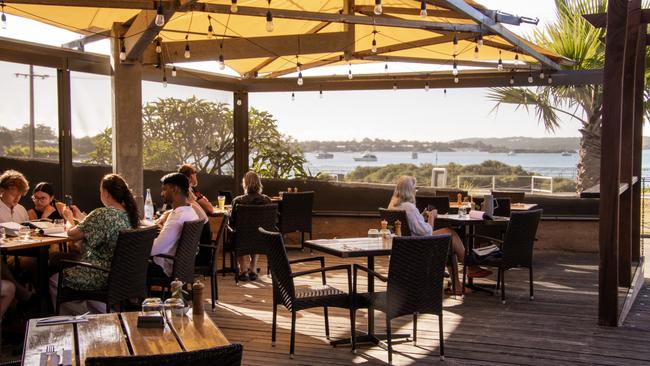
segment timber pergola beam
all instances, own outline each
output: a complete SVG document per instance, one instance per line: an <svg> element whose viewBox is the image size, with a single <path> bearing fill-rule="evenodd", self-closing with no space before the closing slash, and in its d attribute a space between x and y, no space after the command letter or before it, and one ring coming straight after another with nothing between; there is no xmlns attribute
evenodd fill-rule
<svg viewBox="0 0 650 366"><path fill-rule="evenodd" d="M531 46L524 42L502 25L480 11L467 4L464 0L444 0L440 1L426 0L428 4L436 5L442 2L447 7L459 12L466 14L472 19L493 33L505 39L522 52L536 59L546 67L556 70L560 70L560 65L548 57L535 50Z"/></svg>
<svg viewBox="0 0 650 366"><path fill-rule="evenodd" d="M583 16L590 24L596 28L605 28L607 25L607 13L595 13L591 14L584 14ZM640 24L646 24L650 23L650 9L641 9L641 17Z"/></svg>
<svg viewBox="0 0 650 366"><path fill-rule="evenodd" d="M468 15L454 11L446 9L427 9L428 16L435 17L458 19L469 19ZM383 9L382 14L397 14L404 15L419 16L420 12L419 8L409 8L399 7L383 6L382 9ZM369 14L374 12L374 5L355 5L354 8L355 12L363 13L367 13Z"/></svg>
<svg viewBox="0 0 650 366"><path fill-rule="evenodd" d="M64 48L77 49L81 51L84 51L84 46L87 44L102 40L107 39L111 37L109 29L106 31L97 33L93 33L89 35L83 37L77 40L71 41L63 44L60 46Z"/></svg>

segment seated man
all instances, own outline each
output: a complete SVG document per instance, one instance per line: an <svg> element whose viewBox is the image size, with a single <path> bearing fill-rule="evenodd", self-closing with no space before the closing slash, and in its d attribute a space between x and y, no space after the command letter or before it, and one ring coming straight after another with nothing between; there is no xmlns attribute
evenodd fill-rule
<svg viewBox="0 0 650 366"><path fill-rule="evenodd" d="M177 173L171 173L164 176L161 180L162 186L161 195L165 203L171 204L172 210L167 216L160 232L153 244L151 255L155 256L160 254L175 255L178 241L181 235L184 223L187 221L197 220L199 218L194 209L188 201L189 185L189 180L183 174ZM148 277L171 277L173 266L172 261L159 257L154 257L154 263L150 263L148 270Z"/></svg>

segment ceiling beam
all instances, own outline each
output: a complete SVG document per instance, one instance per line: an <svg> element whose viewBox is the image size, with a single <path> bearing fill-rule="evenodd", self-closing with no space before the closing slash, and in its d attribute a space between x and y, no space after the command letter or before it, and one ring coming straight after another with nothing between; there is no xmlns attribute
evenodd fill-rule
<svg viewBox="0 0 650 366"><path fill-rule="evenodd" d="M220 52L219 44L223 41L223 55L226 61L231 60L256 58L290 56L294 59L296 55L335 52L341 52L346 46L347 36L345 32L331 33L258 37L238 38L218 40L197 40L189 42L191 54L191 59L184 59L185 41L169 42L162 43L162 54L165 63L175 62L173 63L217 60ZM150 45L143 55L143 64L158 64L158 56L155 52L155 45Z"/></svg>
<svg viewBox="0 0 650 366"><path fill-rule="evenodd" d="M171 77L171 67L167 66L165 70L166 74L167 83L170 84L228 91L236 91L241 90L240 81L238 78L207 72L177 67L177 77ZM153 82L162 82L163 74L163 70L149 66L150 67L143 67L142 74L143 80Z"/></svg>
<svg viewBox="0 0 650 366"><path fill-rule="evenodd" d="M56 6L79 7L109 8L132 9L152 9L155 2L154 0L113 0L109 1L105 0L4 0L5 4L20 4L41 5ZM163 1L168 8L173 1Z"/></svg>
<svg viewBox="0 0 650 366"><path fill-rule="evenodd" d="M449 10L436 8L437 9L427 9L428 16L433 17L440 17L456 19L470 19L467 15L457 12ZM416 16L420 16L420 11L419 7L408 8L400 7L382 6L383 11L382 14L395 14ZM374 13L374 5L356 5L354 8L356 12L363 13Z"/></svg>
<svg viewBox="0 0 650 366"><path fill-rule="evenodd" d="M307 63L301 65L301 70L305 70L309 69L328 65L337 62L344 60L344 55L339 55L341 56L328 58ZM275 78L281 76L287 75L296 72L296 67L292 65L292 67L281 70L279 70L263 75L263 78Z"/></svg>
<svg viewBox="0 0 650 366"><path fill-rule="evenodd" d="M128 29L123 36L126 50L126 59L131 62L139 60L146 48L152 43L164 26L162 27L155 24L155 19L158 11L149 9L150 10L143 10L137 15ZM165 17L165 21L169 21L174 14L178 11L185 11L191 8L198 0L180 0L178 5L163 7L163 12ZM155 2L150 3L155 5Z"/></svg>
<svg viewBox="0 0 650 366"><path fill-rule="evenodd" d="M605 28L607 25L607 13L593 13L591 14L583 14L583 18L584 18L591 24L596 28ZM646 24L650 23L650 9L641 9L641 24Z"/></svg>
<svg viewBox="0 0 650 366"><path fill-rule="evenodd" d="M377 51L376 54L380 54L400 51L410 49L435 45L454 41L453 40L453 33L449 33L444 35L407 42L394 44L386 46L377 47ZM465 40L474 38L477 35L469 33L463 33L458 35L458 40ZM371 56L375 54L371 49L356 52L356 56Z"/></svg>
<svg viewBox="0 0 650 366"><path fill-rule="evenodd" d="M426 82L430 88L480 88L517 86L521 87L540 86L548 86L547 80L541 80L536 77L533 83L527 83L529 72L468 71L461 74L459 84L454 83L452 75L447 71L425 74L391 74L387 76L374 76L357 75L351 80L344 76L305 77L303 86L297 86L294 78L283 78L243 80L240 84L243 90L250 92L291 92L329 90L335 91L356 90L391 90L396 83L398 89L423 89ZM551 73L553 80L553 85L579 85L598 84L602 83L602 70L558 70ZM509 84L510 76L514 76L514 84Z"/></svg>
<svg viewBox="0 0 650 366"><path fill-rule="evenodd" d="M478 25L457 23L441 22L435 22L420 20L408 20L395 18L381 17L372 17L342 14L302 11L270 8L274 18L278 18L336 23L371 25L391 27L407 28L427 30L469 32L479 33L480 29ZM230 14L230 6L221 4L199 3L196 10L207 12L226 14ZM239 6L237 14L242 15L261 17L265 17L268 9L263 7L255 7Z"/></svg>
<svg viewBox="0 0 650 366"><path fill-rule="evenodd" d="M429 58L408 57L400 56L384 56L380 55L360 56L355 55L355 59L362 60L386 62L393 62L416 63L425 64L446 65L450 66L454 63L451 59ZM483 68L496 69L498 63L494 62L483 61L463 60L458 59L456 62L458 66L478 67ZM536 64L533 65L525 64L524 65L514 66L513 64L512 68L522 70L538 70L541 68ZM510 69L509 65L507 68Z"/></svg>
<svg viewBox="0 0 650 366"><path fill-rule="evenodd" d="M98 33L94 33L83 37L79 39L62 44L61 47L66 48L73 49L77 49L84 52L84 46L87 44L103 40L110 38L110 31L109 30Z"/></svg>
<svg viewBox="0 0 650 366"><path fill-rule="evenodd" d="M468 15L469 17L485 27L495 34L500 36L513 45L522 52L536 59L547 67L556 70L560 70L560 65L548 57L542 54L534 49L503 26L484 14L480 11L467 4L464 0L443 0L450 8ZM433 3L431 0L425 0L429 3Z"/></svg>

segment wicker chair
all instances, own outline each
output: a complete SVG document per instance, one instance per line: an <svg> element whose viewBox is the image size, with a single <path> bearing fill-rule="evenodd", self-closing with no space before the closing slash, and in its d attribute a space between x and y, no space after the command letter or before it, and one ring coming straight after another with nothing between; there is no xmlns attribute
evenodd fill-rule
<svg viewBox="0 0 650 366"><path fill-rule="evenodd" d="M231 344L226 346L215 347L207 349L185 352L169 353L141 356L110 356L90 357L85 360L85 365L90 366L146 366L150 365L165 366L211 366L215 365L224 366L240 366L244 347L240 344Z"/></svg>
<svg viewBox="0 0 650 366"><path fill-rule="evenodd" d="M195 257L197 253L200 237L204 226L204 221L201 219L190 221L184 222L182 231L177 245L176 252L174 256L162 254L155 256L171 260L173 261L172 277L147 277L147 285L150 289L152 286L160 286L164 290L170 287L172 280L177 279L185 283L192 283L194 280L194 273Z"/></svg>
<svg viewBox="0 0 650 366"><path fill-rule="evenodd" d="M232 250L235 257L246 255L262 254L266 255L267 250L266 245L266 241L262 236L258 230L259 227L269 230L276 230L277 214L277 204L255 205L244 205L242 204L235 207L236 213L236 219L229 235ZM238 276L235 275L236 284L239 283Z"/></svg>
<svg viewBox="0 0 650 366"><path fill-rule="evenodd" d="M282 196L282 200L279 207L279 229L282 234L297 232L301 232L301 250L303 247L305 233L309 233L309 238L312 239L312 212L314 196L314 192L310 191L292 193L284 192Z"/></svg>
<svg viewBox="0 0 650 366"><path fill-rule="evenodd" d="M219 244L221 242L226 224L226 216L221 215L219 216L210 218L210 222L206 225L210 228L211 236L209 241L202 240L199 244L199 251L195 263L195 275L209 276L211 283L211 298L212 310L215 311L218 296L217 268Z"/></svg>
<svg viewBox="0 0 650 366"><path fill-rule="evenodd" d="M387 277L358 264L354 264L353 287L353 297L357 303L352 308L354 320L355 308L364 307L368 304L372 304L375 309L386 312L387 345L390 364L392 363L391 320L404 315L413 315L413 341L417 343L417 315L424 313L438 315L439 324L440 358L444 361L444 343L442 309L444 270L450 246L450 235L444 235L419 237L395 237L393 241ZM361 294L357 295L357 276L359 269L387 283L387 291ZM356 349L355 331L352 329L353 338L352 349Z"/></svg>
<svg viewBox="0 0 650 366"><path fill-rule="evenodd" d="M341 265L325 267L324 257L312 257L289 261L281 234L267 231L261 228L259 230L267 242L268 251L267 255L272 275L273 289L272 345L274 346L276 340L277 306L281 304L292 313L290 348L290 357L293 358L295 346L295 334L296 312L305 309L316 307L323 307L324 311L326 336L329 340L329 328L328 307L336 307L350 309L351 330L354 328L353 312L350 308L350 295L352 291L351 282L351 270L349 265ZM327 285L325 272L333 270L346 270L348 277L348 293ZM296 288L294 284L294 278L300 276L321 273L322 277L322 286L314 286L307 288ZM309 261L320 261L320 268L293 273L290 264Z"/></svg>
<svg viewBox="0 0 650 366"><path fill-rule="evenodd" d="M435 208L438 212L438 214L447 214L449 211L450 201L448 196L418 196L416 199L416 206L420 212L431 207Z"/></svg>
<svg viewBox="0 0 650 366"><path fill-rule="evenodd" d="M156 232L156 226L146 228L120 231L117 241L110 270L84 262L69 260L61 260L62 267L80 266L108 273L108 288L103 291L85 291L73 289L65 286L65 270L62 268L59 273L59 277L55 311L58 315L62 303L79 300L91 300L105 302L108 313L114 304L121 304L130 299L147 297L146 283L147 265Z"/></svg>
<svg viewBox="0 0 650 366"><path fill-rule="evenodd" d="M529 281L530 299L534 300L533 263L533 247L538 226L543 210L539 209L537 210L521 211L512 212L503 240L496 238L484 237L477 235L478 238L487 239L501 246L501 255L490 255L484 258L477 258L479 265L494 267L498 268L497 277L497 290L501 289L501 299L503 304L505 304L505 271L514 268L524 267L529 269ZM463 276L463 285L466 280Z"/></svg>
<svg viewBox="0 0 650 366"><path fill-rule="evenodd" d="M387 220L389 228L394 228L394 222L398 220L402 223L401 228L401 232L402 236L412 236L408 223L408 219L405 211L401 210L391 210L383 208L378 208L381 220Z"/></svg>

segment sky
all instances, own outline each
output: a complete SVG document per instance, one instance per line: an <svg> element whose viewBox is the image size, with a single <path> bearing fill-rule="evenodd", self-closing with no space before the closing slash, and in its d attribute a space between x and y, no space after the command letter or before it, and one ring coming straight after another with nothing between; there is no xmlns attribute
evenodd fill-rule
<svg viewBox="0 0 650 366"><path fill-rule="evenodd" d="M280 131L299 140L342 140L361 139L365 137L399 140L446 141L469 137L506 137L510 136L555 137L579 136L579 123L574 120L564 119L559 129L551 133L538 123L532 111L517 110L512 106L503 106L497 111L493 111L494 103L486 99L487 89L449 89L445 95L442 90L434 89L427 91L421 90L325 92L322 99L314 92L298 92L292 102L291 93L250 93L250 106L271 112L277 120ZM112 116L111 107L110 81L108 77L86 74L72 73L73 131L74 136L94 135L110 125ZM15 73L27 73L29 66L0 62L0 125L15 129L29 120L28 81ZM7 29L0 29L0 37L14 38L54 45L58 45L77 38L77 34L9 15ZM35 80L35 121L56 127L56 85L55 70L36 67L35 73L50 77ZM554 0L523 1L519 0L480 0L484 6L513 14L541 19L538 28L552 21L555 15ZM164 89L160 83L143 82L143 103L165 97L185 98L194 95L200 98L232 104L232 93L170 85ZM422 69L421 65L389 64L390 71L414 71ZM105 53L108 49L108 42L97 42L87 47L87 51ZM535 28L532 24L509 28L520 34L528 34ZM384 71L383 64L374 66L358 66L358 72ZM326 74L348 72L346 68L326 68L318 72ZM216 63L211 63L206 67L216 72Z"/></svg>

